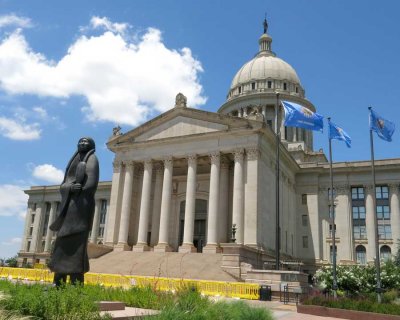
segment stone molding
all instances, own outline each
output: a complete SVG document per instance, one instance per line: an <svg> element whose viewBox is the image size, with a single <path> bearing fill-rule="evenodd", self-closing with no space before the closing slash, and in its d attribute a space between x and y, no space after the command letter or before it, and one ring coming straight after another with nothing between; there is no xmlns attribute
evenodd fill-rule
<svg viewBox="0 0 400 320"><path fill-rule="evenodd" d="M148 170L146 171L152 170L153 164L152 159L146 159L144 162L144 170Z"/></svg>
<svg viewBox="0 0 400 320"><path fill-rule="evenodd" d="M250 149L246 149L247 159L248 160L258 160L260 157L260 150L257 148L248 148Z"/></svg>
<svg viewBox="0 0 400 320"><path fill-rule="evenodd" d="M370 194L373 193L373 189L374 189L372 184L367 184L363 185L363 186L366 192Z"/></svg>
<svg viewBox="0 0 400 320"><path fill-rule="evenodd" d="M336 194L339 195L348 195L350 191L350 185L346 184L342 185L340 185L334 186L334 190L336 190Z"/></svg>
<svg viewBox="0 0 400 320"><path fill-rule="evenodd" d="M163 161L164 168L169 168L170 170L173 166L173 160L172 156L166 156L168 157L164 157L162 161Z"/></svg>
<svg viewBox="0 0 400 320"><path fill-rule="evenodd" d="M125 165L126 170L131 169L129 170L133 170L135 167L135 163L132 161L127 161L122 163Z"/></svg>
<svg viewBox="0 0 400 320"><path fill-rule="evenodd" d="M196 164L197 162L197 155L195 154L190 154L186 156L188 163L188 165Z"/></svg>
<svg viewBox="0 0 400 320"><path fill-rule="evenodd" d="M114 173L118 173L121 172L122 161L116 160L115 160L112 165L113 165L113 171Z"/></svg>
<svg viewBox="0 0 400 320"><path fill-rule="evenodd" d="M388 186L390 193L395 194L399 194L399 190L400 186L398 183L389 183Z"/></svg>

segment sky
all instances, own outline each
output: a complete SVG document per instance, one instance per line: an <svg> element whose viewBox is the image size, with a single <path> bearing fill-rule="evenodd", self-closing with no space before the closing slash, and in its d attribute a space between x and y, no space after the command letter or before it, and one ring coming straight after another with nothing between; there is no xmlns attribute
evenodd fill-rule
<svg viewBox="0 0 400 320"><path fill-rule="evenodd" d="M258 39L263 31L262 23L266 13L269 26L268 33L273 37L272 50L295 69L306 92L306 96L315 106L319 114L329 117L352 137L352 148L348 149L343 142L333 141L333 161L370 160L368 116L369 106L400 127L400 104L398 99L400 67L398 58L400 46L399 1L353 0L322 1L318 0L255 1L189 0L125 0L49 1L0 0L0 257L12 257L20 248L28 197L23 191L35 185L53 185L61 182L66 164L75 150L78 139L83 136L93 136L97 145L96 152L100 162L100 180L111 180L113 155L105 146L114 126L121 125L123 134L173 107L176 94L180 91L187 96L189 106L215 112L224 103L233 77L243 64L254 57L258 50ZM400 158L400 133L398 129L390 143L375 138L375 159ZM314 133L314 149L329 151L326 129L324 133Z"/></svg>

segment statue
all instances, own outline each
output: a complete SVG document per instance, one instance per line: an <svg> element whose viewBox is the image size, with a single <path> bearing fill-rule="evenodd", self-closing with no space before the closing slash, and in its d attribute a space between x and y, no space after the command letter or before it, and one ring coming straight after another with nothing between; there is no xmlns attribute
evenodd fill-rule
<svg viewBox="0 0 400 320"><path fill-rule="evenodd" d="M187 107L187 100L186 95L185 97L182 93L178 93L176 97L175 103L175 107L179 108L183 108Z"/></svg>
<svg viewBox="0 0 400 320"><path fill-rule="evenodd" d="M121 128L118 124L118 126L113 128L113 136L118 136L122 135L121 130Z"/></svg>
<svg viewBox="0 0 400 320"><path fill-rule="evenodd" d="M84 137L79 140L76 151L68 163L63 181L60 187L61 201L55 221L50 225L50 229L57 232L57 237L54 244L49 265L51 271L55 272L54 279L54 284L58 287L63 281L65 284L68 274L72 284L84 284L84 273L89 272L89 263L87 251L88 238L92 225L95 207L95 193L97 188L99 177L99 166L97 158L95 154L95 143L93 139L88 137Z"/></svg>

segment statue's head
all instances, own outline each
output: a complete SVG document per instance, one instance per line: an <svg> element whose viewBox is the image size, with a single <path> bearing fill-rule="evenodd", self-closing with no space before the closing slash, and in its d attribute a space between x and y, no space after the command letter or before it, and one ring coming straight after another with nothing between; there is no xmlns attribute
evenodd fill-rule
<svg viewBox="0 0 400 320"><path fill-rule="evenodd" d="M83 153L85 153L93 149L95 149L95 143L93 139L89 137L83 137L79 139L77 147L78 147L78 152Z"/></svg>

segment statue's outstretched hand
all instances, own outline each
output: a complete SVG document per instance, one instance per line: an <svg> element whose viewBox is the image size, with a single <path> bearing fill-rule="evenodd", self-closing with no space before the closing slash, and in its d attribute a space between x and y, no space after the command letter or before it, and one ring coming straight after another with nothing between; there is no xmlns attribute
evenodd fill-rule
<svg viewBox="0 0 400 320"><path fill-rule="evenodd" d="M74 193L79 193L82 189L82 185L80 183L76 183L72 185L71 188L71 192Z"/></svg>

